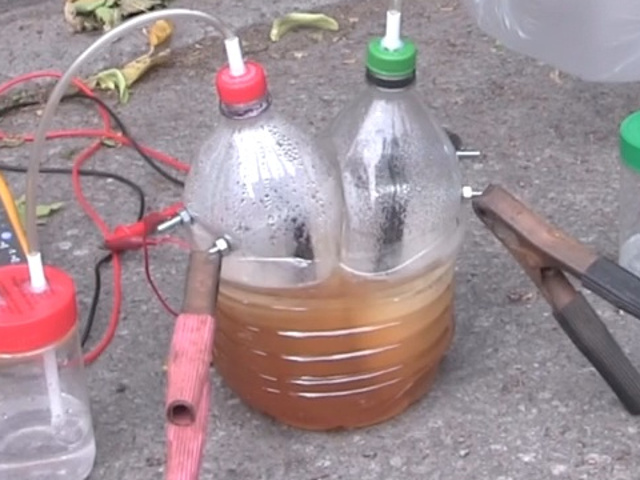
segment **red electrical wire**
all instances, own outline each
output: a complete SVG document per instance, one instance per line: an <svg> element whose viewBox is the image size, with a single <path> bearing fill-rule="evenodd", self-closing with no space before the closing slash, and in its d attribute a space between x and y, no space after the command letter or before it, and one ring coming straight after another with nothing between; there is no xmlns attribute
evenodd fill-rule
<svg viewBox="0 0 640 480"><path fill-rule="evenodd" d="M146 238L143 241L144 269L146 278L152 289L154 293L165 309L169 312L176 318L179 314L172 308L164 298L159 290L156 285L152 277L150 269L149 252L148 248L149 244Z"/></svg>
<svg viewBox="0 0 640 480"><path fill-rule="evenodd" d="M62 74L60 72L49 70L44 71L38 71L18 76L0 85L0 95L4 94L7 91L21 84L34 80L42 78L61 78ZM111 119L108 112L100 106L98 106L103 123L105 131L111 131ZM72 79L72 83L82 92L89 96L95 96L90 88L84 84L80 79Z"/></svg>
<svg viewBox="0 0 640 480"><path fill-rule="evenodd" d="M112 254L113 282L113 303L111 317L105 333L97 345L91 350L85 354L84 358L85 364L89 365L95 361L104 352L111 342L116 333L119 322L122 299L122 278L120 254L115 252ZM96 225L105 238L109 232L109 228L84 195L80 181L79 170L84 163L88 160L99 150L102 145L98 140L78 155L73 164L72 171L72 180L74 192L79 203L83 209Z"/></svg>
<svg viewBox="0 0 640 480"><path fill-rule="evenodd" d="M109 139L126 146L131 147L132 145L128 139L118 132L92 129L70 129L72 130L55 131L51 132L46 135L47 140L70 138L96 138ZM187 172L190 166L162 152L143 145L139 145L145 154L166 165L182 172ZM21 135L17 137L26 142L32 142L34 139L34 135ZM0 131L0 138L9 136Z"/></svg>
<svg viewBox="0 0 640 480"><path fill-rule="evenodd" d="M113 306L107 329L100 341L92 350L85 354L84 359L86 364L91 364L104 352L111 342L118 328L122 298L122 267L119 253L114 252L112 257L113 261ZM79 154L73 162L72 175L72 182L74 193L80 205L97 227L105 238L111 231L106 223L85 197L81 185L79 171L82 165L87 161L103 146L99 139L93 143ZM103 122L103 130L87 129L79 129L50 132L46 135L47 139L87 137L103 139L108 138L124 145L131 146L131 142L119 133L112 130L110 115L106 110L98 106ZM14 87L35 79L50 77L58 78L62 76L60 72L52 71L40 71L19 76L5 83L0 86L0 95ZM189 166L163 153L141 145L142 150L152 158L180 171L187 171ZM145 261L145 272L154 292L166 309L174 315L177 315L166 302L152 280L148 260L148 241L143 242ZM73 79L74 85L88 96L95 96L91 90L78 79ZM180 243L174 239L165 238L154 241L155 244L168 243ZM25 141L33 141L33 135L25 135L18 137ZM0 138L9 137L4 132L0 131Z"/></svg>
<svg viewBox="0 0 640 480"><path fill-rule="evenodd" d="M97 104L103 123L103 130L87 129L77 129L51 132L46 135L46 139L68 138L79 137L99 137L111 139L127 146L131 146L130 140L111 129L111 119L108 111ZM5 94L8 90L27 82L43 78L62 78L62 73L51 70L45 71L38 71L18 76L0 85L0 95ZM161 152L151 149L147 147L141 146L143 151L148 155L161 162L180 171L188 171L189 166ZM80 91L89 96L95 97L94 92L79 79L75 78L71 81ZM34 135L22 135L18 137L26 142L33 141ZM0 138L9 136L0 130Z"/></svg>

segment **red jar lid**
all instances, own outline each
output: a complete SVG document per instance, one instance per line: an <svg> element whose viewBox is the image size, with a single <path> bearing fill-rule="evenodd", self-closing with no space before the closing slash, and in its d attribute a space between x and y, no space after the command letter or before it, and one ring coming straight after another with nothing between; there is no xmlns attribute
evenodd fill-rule
<svg viewBox="0 0 640 480"><path fill-rule="evenodd" d="M24 264L0 267L0 354L17 354L42 349L63 339L76 324L77 317L76 292L73 280L66 272L50 266L45 266L45 274L48 284L48 289L40 293L33 292L30 287L28 266Z"/></svg>

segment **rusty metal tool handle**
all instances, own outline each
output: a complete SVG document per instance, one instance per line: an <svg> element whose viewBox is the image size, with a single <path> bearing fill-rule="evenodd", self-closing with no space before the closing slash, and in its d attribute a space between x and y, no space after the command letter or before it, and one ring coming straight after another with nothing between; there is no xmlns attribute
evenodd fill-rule
<svg viewBox="0 0 640 480"><path fill-rule="evenodd" d="M640 278L620 266L616 263L606 258L600 257L587 269L581 279L584 287L600 296L605 300L618 308L635 317L640 319Z"/></svg>
<svg viewBox="0 0 640 480"><path fill-rule="evenodd" d="M192 252L188 271L183 311L176 321L169 354L166 402L166 414L169 422L178 425L190 425L195 422L203 389L209 374L212 357L215 332L215 323L214 312L220 276L222 255L211 256L204 252Z"/></svg>
<svg viewBox="0 0 640 480"><path fill-rule="evenodd" d="M166 428L167 441L166 450L166 457L165 480L197 480L200 474L206 442L209 423L209 408L211 393L210 381L208 378L202 390L202 397L198 403L198 410L193 424L184 426L169 423Z"/></svg>
<svg viewBox="0 0 640 480"><path fill-rule="evenodd" d="M605 325L582 294L577 294L572 301L560 309L554 310L554 316L562 328L577 348L597 370L631 415L640 415L640 374L630 361Z"/></svg>
<svg viewBox="0 0 640 480"><path fill-rule="evenodd" d="M170 351L167 384L167 396L166 413L168 421L173 424L185 426L195 423L200 401L203 395L203 389L209 374L212 357L214 339L215 319L210 315L181 314L176 321Z"/></svg>
<svg viewBox="0 0 640 480"><path fill-rule="evenodd" d="M539 255L544 255L548 261L577 277L581 278L585 271L599 257L594 251L550 223L546 219L501 186L496 184L490 184L481 195L474 199L472 204L474 211L478 217L489 229L511 252L528 250Z"/></svg>
<svg viewBox="0 0 640 480"><path fill-rule="evenodd" d="M517 260L539 289L552 308L554 316L574 344L599 373L632 415L640 415L640 373L635 369L605 325L583 296L576 291L563 272L570 273L581 281L582 285L611 303L639 318L640 308L638 295L640 291L640 280L556 228L522 202L498 185L491 185L473 203L475 213Z"/></svg>
<svg viewBox="0 0 640 480"><path fill-rule="evenodd" d="M546 296L552 308L554 316L576 347L596 369L632 415L640 415L640 374L630 361L605 325L583 295L577 291L561 270L553 268L546 268L541 271L541 288L546 292Z"/></svg>

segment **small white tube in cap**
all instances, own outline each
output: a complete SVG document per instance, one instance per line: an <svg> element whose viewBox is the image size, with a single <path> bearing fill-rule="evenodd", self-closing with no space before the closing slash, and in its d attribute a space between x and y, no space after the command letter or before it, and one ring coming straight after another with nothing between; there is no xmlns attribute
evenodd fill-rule
<svg viewBox="0 0 640 480"><path fill-rule="evenodd" d="M239 39L236 35L235 37L225 39L225 46L230 72L232 76L239 76L245 74L245 65Z"/></svg>
<svg viewBox="0 0 640 480"><path fill-rule="evenodd" d="M392 8L387 11L386 32L385 36L382 41L382 46L391 51L397 50L403 46L403 43L401 39L401 12L399 8Z"/></svg>
<svg viewBox="0 0 640 480"><path fill-rule="evenodd" d="M40 252L32 252L27 255L27 261L30 278L30 286L33 292L40 293L47 289L47 284L44 272L44 268Z"/></svg>

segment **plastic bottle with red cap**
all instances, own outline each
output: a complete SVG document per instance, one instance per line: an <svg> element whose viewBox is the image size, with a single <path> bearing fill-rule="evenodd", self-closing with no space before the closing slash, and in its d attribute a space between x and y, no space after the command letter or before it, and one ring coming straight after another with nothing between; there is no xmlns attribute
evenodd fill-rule
<svg viewBox="0 0 640 480"><path fill-rule="evenodd" d="M185 184L184 204L194 221L191 227L192 238L197 249L209 249L217 238L226 237L231 243L231 253L226 256L222 269L222 283L258 288L285 288L318 282L329 275L337 260L337 244L334 240L339 225L342 206L340 184L329 155L310 135L279 112L269 90L265 70L259 63L248 61L244 63L244 72L239 74L226 65L217 73L215 85L219 98L221 117L219 124L209 139L205 142L191 168Z"/></svg>
<svg viewBox="0 0 640 480"><path fill-rule="evenodd" d="M88 477L94 465L96 448L77 322L76 292L73 280L64 272L51 266L44 269L48 287L42 292L33 292L27 264L0 267L0 480L40 480L58 478L82 480Z"/></svg>
<svg viewBox="0 0 640 480"><path fill-rule="evenodd" d="M335 278L339 254L338 236L341 227L342 197L338 172L324 148L305 130L278 112L277 98L272 98L263 66L247 61L243 73L234 73L229 66L218 71L216 82L221 114L219 125L204 145L191 168L185 185L184 204L193 219L190 228L194 248L202 250L211 248L217 238L226 237L231 248L223 258L217 307L214 364L229 387L249 405L288 423L296 420L289 415L299 413L286 402L288 398L295 399L297 385L291 375L294 369L305 370L303 361L292 358L298 353L305 355L313 350L295 352L301 345L294 337L308 329L322 329L326 319L318 317L313 304L321 301L328 284L337 289Z"/></svg>

